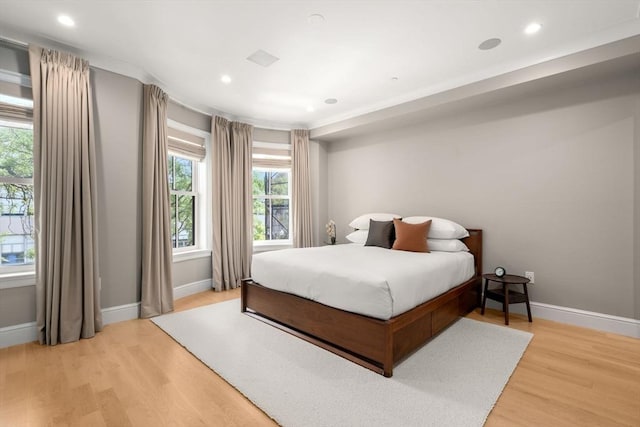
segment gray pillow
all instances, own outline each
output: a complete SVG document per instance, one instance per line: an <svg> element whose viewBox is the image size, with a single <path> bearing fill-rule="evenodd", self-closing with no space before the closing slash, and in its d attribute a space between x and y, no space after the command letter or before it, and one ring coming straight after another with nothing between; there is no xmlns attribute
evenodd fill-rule
<svg viewBox="0 0 640 427"><path fill-rule="evenodd" d="M380 221L370 220L369 231L365 246L376 246L388 249L392 247L395 240L395 230L393 221Z"/></svg>

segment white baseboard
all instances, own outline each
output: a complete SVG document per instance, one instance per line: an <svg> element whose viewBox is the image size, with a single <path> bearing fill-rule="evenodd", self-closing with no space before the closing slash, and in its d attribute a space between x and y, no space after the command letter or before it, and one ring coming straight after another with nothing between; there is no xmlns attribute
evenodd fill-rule
<svg viewBox="0 0 640 427"><path fill-rule="evenodd" d="M572 325L598 330L636 338L640 338L640 320L622 317L578 309L535 302L530 303L534 323L536 317L544 319ZM526 308L524 304L511 305L509 309L512 313L526 314ZM494 301L487 300L487 307L501 310L501 304Z"/></svg>
<svg viewBox="0 0 640 427"><path fill-rule="evenodd" d="M0 328L0 348L31 342L37 340L38 338L36 322L27 323Z"/></svg>
<svg viewBox="0 0 640 427"><path fill-rule="evenodd" d="M15 345L27 343L34 341L38 339L37 328L36 321L27 323L0 328L0 348L3 348ZM103 325L111 324L117 322L139 318L140 303L132 303L119 306L102 309Z"/></svg>
<svg viewBox="0 0 640 427"><path fill-rule="evenodd" d="M627 336L635 338L640 338L640 320L577 309L557 306L541 303L531 302L532 315L538 317L559 322L598 330Z"/></svg>
<svg viewBox="0 0 640 427"><path fill-rule="evenodd" d="M37 340L37 330L36 321L27 323L0 328L0 348L31 342ZM111 307L102 309L103 323L105 325L139 318L140 310L140 302ZM182 298L197 293L212 289L212 280L208 279L179 286L174 288L174 299Z"/></svg>
<svg viewBox="0 0 640 427"><path fill-rule="evenodd" d="M178 299L201 292L213 289L212 288L212 279L205 279L207 280L198 281L175 287L173 288L174 300Z"/></svg>
<svg viewBox="0 0 640 427"><path fill-rule="evenodd" d="M119 306L104 308L102 311L103 325L105 325L139 318L140 314L140 302L132 303Z"/></svg>

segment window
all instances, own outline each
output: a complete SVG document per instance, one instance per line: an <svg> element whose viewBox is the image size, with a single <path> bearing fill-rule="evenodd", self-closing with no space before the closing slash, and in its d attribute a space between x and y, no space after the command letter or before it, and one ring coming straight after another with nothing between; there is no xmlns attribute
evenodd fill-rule
<svg viewBox="0 0 640 427"><path fill-rule="evenodd" d="M272 169L253 167L253 241L290 241L290 170L282 169Z"/></svg>
<svg viewBox="0 0 640 427"><path fill-rule="evenodd" d="M253 146L253 236L254 244L259 245L278 243L290 244L292 240L291 229L290 204L291 188L291 167L290 144L278 142L262 142L254 141ZM288 139L288 132L283 135Z"/></svg>
<svg viewBox="0 0 640 427"><path fill-rule="evenodd" d="M174 254L174 261L189 259L195 256L203 255L210 246L206 219L210 217L210 199L206 195L205 186L209 179L205 159L206 151L205 146L208 139L208 134L173 121L168 119L168 178L170 193L171 237Z"/></svg>
<svg viewBox="0 0 640 427"><path fill-rule="evenodd" d="M197 187L197 162L193 160L169 153L168 160L169 185L170 189L171 221L172 248L187 248L196 246L196 225L197 199L198 195L195 190Z"/></svg>
<svg viewBox="0 0 640 427"><path fill-rule="evenodd" d="M0 95L0 272L5 273L27 270L32 270L35 262L34 225L33 152L33 135L31 114L32 102L28 100Z"/></svg>

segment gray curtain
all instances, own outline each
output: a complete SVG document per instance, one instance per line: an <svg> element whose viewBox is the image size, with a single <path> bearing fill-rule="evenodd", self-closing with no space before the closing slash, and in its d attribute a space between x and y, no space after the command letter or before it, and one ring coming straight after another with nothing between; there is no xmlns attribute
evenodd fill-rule
<svg viewBox="0 0 640 427"><path fill-rule="evenodd" d="M213 211L212 215L213 233L213 253L212 255L214 289L218 291L239 287L241 279L250 277L250 270L253 247L252 220L252 157L253 127L247 124L228 121L221 117L214 117L212 121L212 177Z"/></svg>
<svg viewBox="0 0 640 427"><path fill-rule="evenodd" d="M167 150L167 109L168 97L159 87L152 85L144 85L143 149L142 166L143 179L142 184L142 272L141 317L150 317L168 312L173 310L172 259L169 186L168 181Z"/></svg>
<svg viewBox="0 0 640 427"><path fill-rule="evenodd" d="M296 129L291 131L292 157L292 198L291 202L292 212L293 243L294 247L300 248L313 246L312 218L311 201L310 177L309 154L309 131Z"/></svg>
<svg viewBox="0 0 640 427"><path fill-rule="evenodd" d="M34 141L34 192L36 223L36 298L38 338L41 344L53 345L91 337L102 328L98 258L96 164L89 62L65 53L29 46L29 53L34 106L33 111Z"/></svg>

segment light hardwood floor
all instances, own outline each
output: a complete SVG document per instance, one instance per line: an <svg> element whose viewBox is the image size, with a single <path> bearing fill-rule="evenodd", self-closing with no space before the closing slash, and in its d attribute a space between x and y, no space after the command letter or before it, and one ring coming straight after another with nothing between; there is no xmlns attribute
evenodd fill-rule
<svg viewBox="0 0 640 427"><path fill-rule="evenodd" d="M271 419L148 320L134 320L109 325L93 339L51 347L40 346L34 343L0 349L0 426L208 426L263 426L276 425ZM531 325L524 318L513 315L510 327L532 332L535 336L488 419L486 426L640 426L640 340L570 326L538 319ZM176 310L182 310L238 297L239 291L221 293L205 292L176 301ZM502 324L502 313L490 311L484 317L475 312L469 318Z"/></svg>

